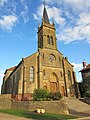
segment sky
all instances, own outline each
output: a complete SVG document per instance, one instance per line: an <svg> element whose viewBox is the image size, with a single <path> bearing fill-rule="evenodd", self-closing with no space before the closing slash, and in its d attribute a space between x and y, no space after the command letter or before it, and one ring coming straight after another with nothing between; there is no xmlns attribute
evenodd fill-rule
<svg viewBox="0 0 90 120"><path fill-rule="evenodd" d="M2 83L2 78L6 69L16 65L21 61L21 59L26 57L32 54L37 51L37 40L38 42L37 33L38 23L42 24L41 23L44 4L44 0L0 0L0 87ZM55 23L56 30L57 42L58 50L62 53L63 53L64 57L68 57L68 59L74 66L75 71L76 71L77 80L79 83L82 79L81 74L77 72L83 68L82 63L85 60L87 64L89 64L90 58L90 0L45 0L46 7L50 22L54 21Z"/></svg>

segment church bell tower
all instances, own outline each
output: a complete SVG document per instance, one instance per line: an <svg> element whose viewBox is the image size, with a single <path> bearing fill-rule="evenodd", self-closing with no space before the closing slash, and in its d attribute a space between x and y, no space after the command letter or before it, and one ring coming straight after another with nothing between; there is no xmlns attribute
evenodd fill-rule
<svg viewBox="0 0 90 120"><path fill-rule="evenodd" d="M45 4L44 7L42 21L41 27L39 24L38 29L38 50L41 49L46 49L57 50L56 36L56 32L54 24L54 21L51 25L50 23L46 9Z"/></svg>

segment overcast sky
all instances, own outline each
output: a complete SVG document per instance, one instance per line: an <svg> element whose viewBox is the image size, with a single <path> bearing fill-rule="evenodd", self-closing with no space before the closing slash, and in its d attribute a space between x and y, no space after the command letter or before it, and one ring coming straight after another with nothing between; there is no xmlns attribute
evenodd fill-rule
<svg viewBox="0 0 90 120"><path fill-rule="evenodd" d="M32 54L37 51L37 31L38 23L41 23L42 18L43 6L43 0L0 0L0 84L2 83L2 79L5 69L9 68L18 64L23 57L26 57ZM89 64L90 58L90 0L46 0L46 6L49 18L51 22L54 20L56 28L56 33L57 39L58 49L63 55L68 57L68 59L74 66L75 72L76 70L77 80L81 82L81 77L78 71L82 69L82 60L86 60L87 64Z"/></svg>

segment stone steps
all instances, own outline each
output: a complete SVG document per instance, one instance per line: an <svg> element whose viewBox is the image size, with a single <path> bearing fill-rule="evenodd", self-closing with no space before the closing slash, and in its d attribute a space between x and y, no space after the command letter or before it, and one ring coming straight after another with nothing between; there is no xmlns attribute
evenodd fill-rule
<svg viewBox="0 0 90 120"><path fill-rule="evenodd" d="M87 104L83 102L78 99L74 98L70 98L66 97L64 98L66 101L67 105L69 109L70 110L78 112L85 112L83 111L87 112L85 111L90 111L90 105Z"/></svg>

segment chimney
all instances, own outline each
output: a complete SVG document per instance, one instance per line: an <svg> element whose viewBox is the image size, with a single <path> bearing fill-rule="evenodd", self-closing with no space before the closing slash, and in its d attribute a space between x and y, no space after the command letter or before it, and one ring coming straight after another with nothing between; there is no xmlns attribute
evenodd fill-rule
<svg viewBox="0 0 90 120"><path fill-rule="evenodd" d="M86 68L86 61L84 59L83 64L83 68Z"/></svg>

